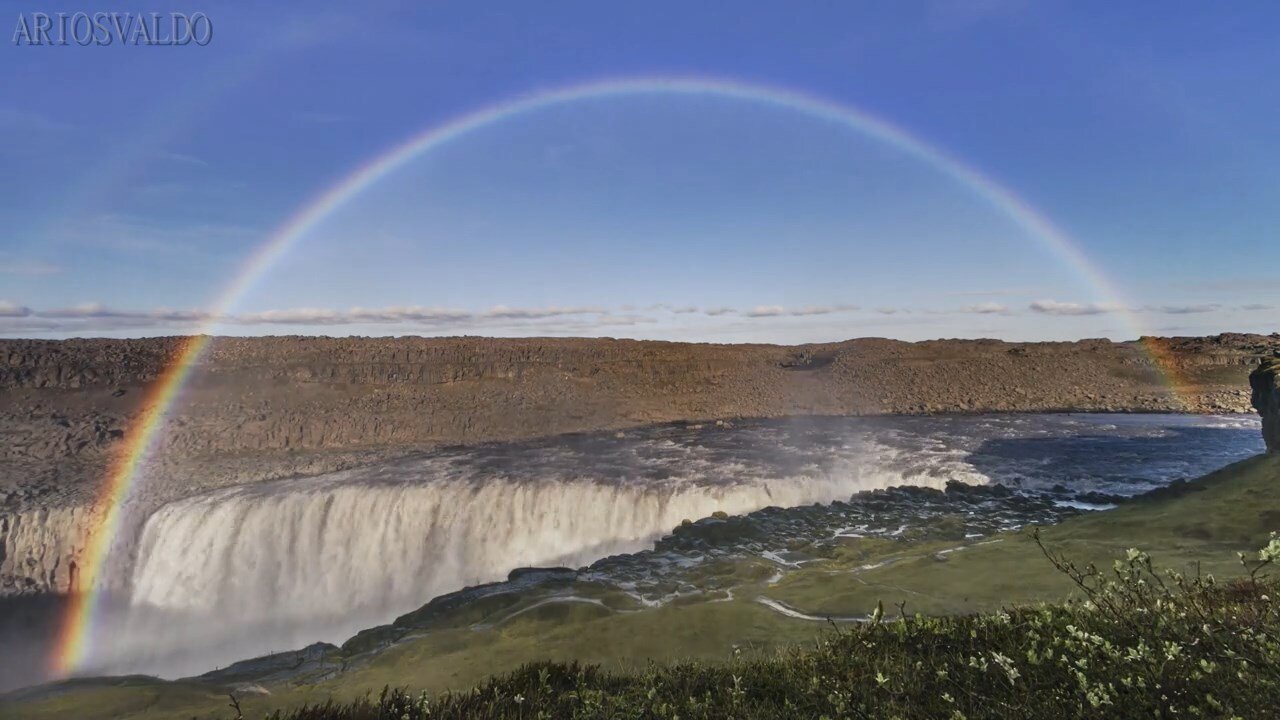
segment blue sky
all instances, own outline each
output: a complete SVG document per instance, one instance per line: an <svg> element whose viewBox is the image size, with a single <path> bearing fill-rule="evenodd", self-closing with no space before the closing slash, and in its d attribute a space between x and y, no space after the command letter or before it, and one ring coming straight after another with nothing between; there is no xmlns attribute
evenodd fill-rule
<svg viewBox="0 0 1280 720"><path fill-rule="evenodd" d="M1280 286L1270 278L1280 226L1280 46L1275 36L1280 10L1265 2L1208 5L983 0L915 3L340 3L83 3L67 12L205 12L216 32L205 47L1 47L0 87L0 336L169 335L209 326L222 333L593 335L720 341L822 341L869 335L905 338L976 336L1028 339L1277 330ZM245 261L286 219L352 170L418 132L494 103L588 81L650 76L708 78L786 89L861 110L900 128L997 182L1061 228L1119 295L1094 287L1001 210L933 166L861 133L794 110L724 97L656 95L588 99L507 118L415 159L332 213L230 308L214 304ZM46 3L4 1L0 11L7 32Z"/></svg>

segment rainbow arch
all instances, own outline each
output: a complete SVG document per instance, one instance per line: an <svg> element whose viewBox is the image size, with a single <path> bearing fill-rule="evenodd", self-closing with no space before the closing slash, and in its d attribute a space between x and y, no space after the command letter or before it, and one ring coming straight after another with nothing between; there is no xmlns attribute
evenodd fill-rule
<svg viewBox="0 0 1280 720"><path fill-rule="evenodd" d="M361 165L304 206L271 233L253 253L215 301L208 324L199 333L180 342L166 371L153 383L145 399L139 420L132 424L107 475L96 504L103 515L85 545L77 586L59 629L51 660L52 672L60 677L74 673L87 658L103 590L97 580L119 529L121 509L167 413L211 339L209 332L266 273L310 232L351 199L416 158L471 133L538 110L590 99L651 95L703 96L736 100L787 109L849 128L854 132L890 146L948 176L1013 221L1088 284L1102 301L1120 307L1128 307L1108 279L1059 228L1015 193L970 166L899 127L858 108L792 90L731 80L690 77L641 77L595 81L524 95L470 112L417 134ZM1135 335L1142 335L1140 326L1126 313Z"/></svg>

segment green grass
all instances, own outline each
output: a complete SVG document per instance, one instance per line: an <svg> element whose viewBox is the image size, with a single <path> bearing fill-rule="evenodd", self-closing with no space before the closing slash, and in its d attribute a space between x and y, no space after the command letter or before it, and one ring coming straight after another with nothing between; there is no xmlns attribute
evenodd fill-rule
<svg viewBox="0 0 1280 720"><path fill-rule="evenodd" d="M974 631L1002 608L1021 606L1017 613L1037 613L1032 604L1083 599L1084 591L1047 561L1028 531L969 542L851 540L832 557L791 572L776 584L769 584L771 569L753 559L716 572L731 572L744 581L727 601L723 593L638 611L623 595L583 583L582 592L610 607L581 603L554 603L512 615L533 601L496 601L488 608L465 607L431 617L427 628L374 655L348 654L352 670L320 683L267 685L270 695L246 695L240 701L247 717L259 718L271 710L327 701L351 702L387 686L413 688L431 693L467 691L502 673L519 673L496 683L523 688L533 676L519 668L529 663L578 661L601 669L586 671L601 683L620 683L622 697L642 686L676 681L684 674L701 674L709 684L720 683L736 663L774 663L797 647L809 647L827 624L785 617L758 603L758 598L774 599L813 616L867 616L880 602L895 616L901 602L907 613L941 617L935 629L950 637ZM1081 516L1042 530L1045 545L1078 561L1106 567L1132 547L1148 549L1156 566L1225 579L1242 573L1236 551L1256 551L1280 525L1280 456L1261 456L1106 512ZM227 718L225 687L138 679L102 679L55 686L56 693L0 703L0 717L47 718ZM906 647L886 635L877 639L887 664ZM856 623L844 623L841 637L862 631ZM683 706L682 718L698 715ZM555 673L570 673L567 667L555 666ZM845 690L867 690L859 683ZM735 647L744 655L734 662Z"/></svg>
<svg viewBox="0 0 1280 720"><path fill-rule="evenodd" d="M1084 515L1042 530L1046 542L1082 562L1106 564L1132 546L1148 549L1160 565L1189 572L1199 569L1226 577L1239 571L1234 553L1261 546L1272 530L1280 530L1280 456L1260 456L1230 466L1191 483L1180 483L1107 512ZM936 543L905 547L880 559L893 562L877 569L856 571L866 558L838 559L789 576L768 595L809 613L843 615L863 611L880 600L892 605L905 602L910 610L934 614L989 611L1011 604L1070 598L1074 587L1051 567L1039 561L1041 554L1027 531L1000 535L998 542L971 545L937 559L936 552L956 544Z"/></svg>
<svg viewBox="0 0 1280 720"><path fill-rule="evenodd" d="M1047 561L1085 596L1082 602L1014 608L1003 612L935 617L916 616L885 622L878 610L872 622L829 633L813 646L764 657L735 657L722 663L686 662L613 673L581 663L536 663L489 681L471 691L436 697L384 690L380 697L345 703L325 702L271 715L272 720L348 720L454 718L710 718L875 717L880 718L1275 717L1280 689L1280 581L1250 577L1221 585L1209 578L1157 572L1147 555L1131 551L1112 573L1078 568L1052 554ZM1280 541L1274 541L1269 556L1280 560Z"/></svg>

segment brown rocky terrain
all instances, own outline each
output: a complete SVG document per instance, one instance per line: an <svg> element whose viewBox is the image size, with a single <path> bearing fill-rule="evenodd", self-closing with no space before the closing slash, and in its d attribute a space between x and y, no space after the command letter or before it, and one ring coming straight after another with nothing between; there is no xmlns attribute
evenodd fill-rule
<svg viewBox="0 0 1280 720"><path fill-rule="evenodd" d="M1165 412L1250 412L1247 376L1261 359L1280 354L1280 336L1230 334L1204 338L1147 339L1140 342L1010 343L992 340L944 340L916 343L871 339L802 346L694 344L604 339L362 338L219 338L212 342L163 428L132 500L140 512L185 494L227 484L329 471L438 445L503 440L667 422L795 415L1031 411ZM106 466L140 412L148 389L183 342L179 337L136 340L0 340L0 579L0 594L67 589L70 562L80 553ZM1169 376L1179 378L1181 392L1170 391Z"/></svg>

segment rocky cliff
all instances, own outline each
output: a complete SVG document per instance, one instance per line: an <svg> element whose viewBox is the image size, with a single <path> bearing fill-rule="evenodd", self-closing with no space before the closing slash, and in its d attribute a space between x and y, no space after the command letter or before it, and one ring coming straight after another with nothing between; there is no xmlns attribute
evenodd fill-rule
<svg viewBox="0 0 1280 720"><path fill-rule="evenodd" d="M1248 412L1250 398L1245 383L1249 369L1280 351L1280 335L1222 335L1205 338L1146 338L1138 342L1010 343L992 340L944 340L916 343L871 339L803 346L693 344L602 339L368 338L219 338L211 343L165 422L133 498L138 511L211 487L336 470L435 445L519 439L561 433L627 428L650 423L814 414L1063 411L1147 411ZM146 391L181 348L181 337L133 340L0 340L0 524L0 594L67 589L94 515L93 506L110 460L145 406Z"/></svg>
<svg viewBox="0 0 1280 720"><path fill-rule="evenodd" d="M0 516L0 595L18 594L52 590L65 591L75 583L76 561L81 556L92 519L86 516L93 512L84 506L37 508L24 512Z"/></svg>
<svg viewBox="0 0 1280 720"><path fill-rule="evenodd" d="M1249 377L1252 390L1252 405L1262 417L1263 433L1268 452L1280 452L1280 357L1262 361Z"/></svg>

